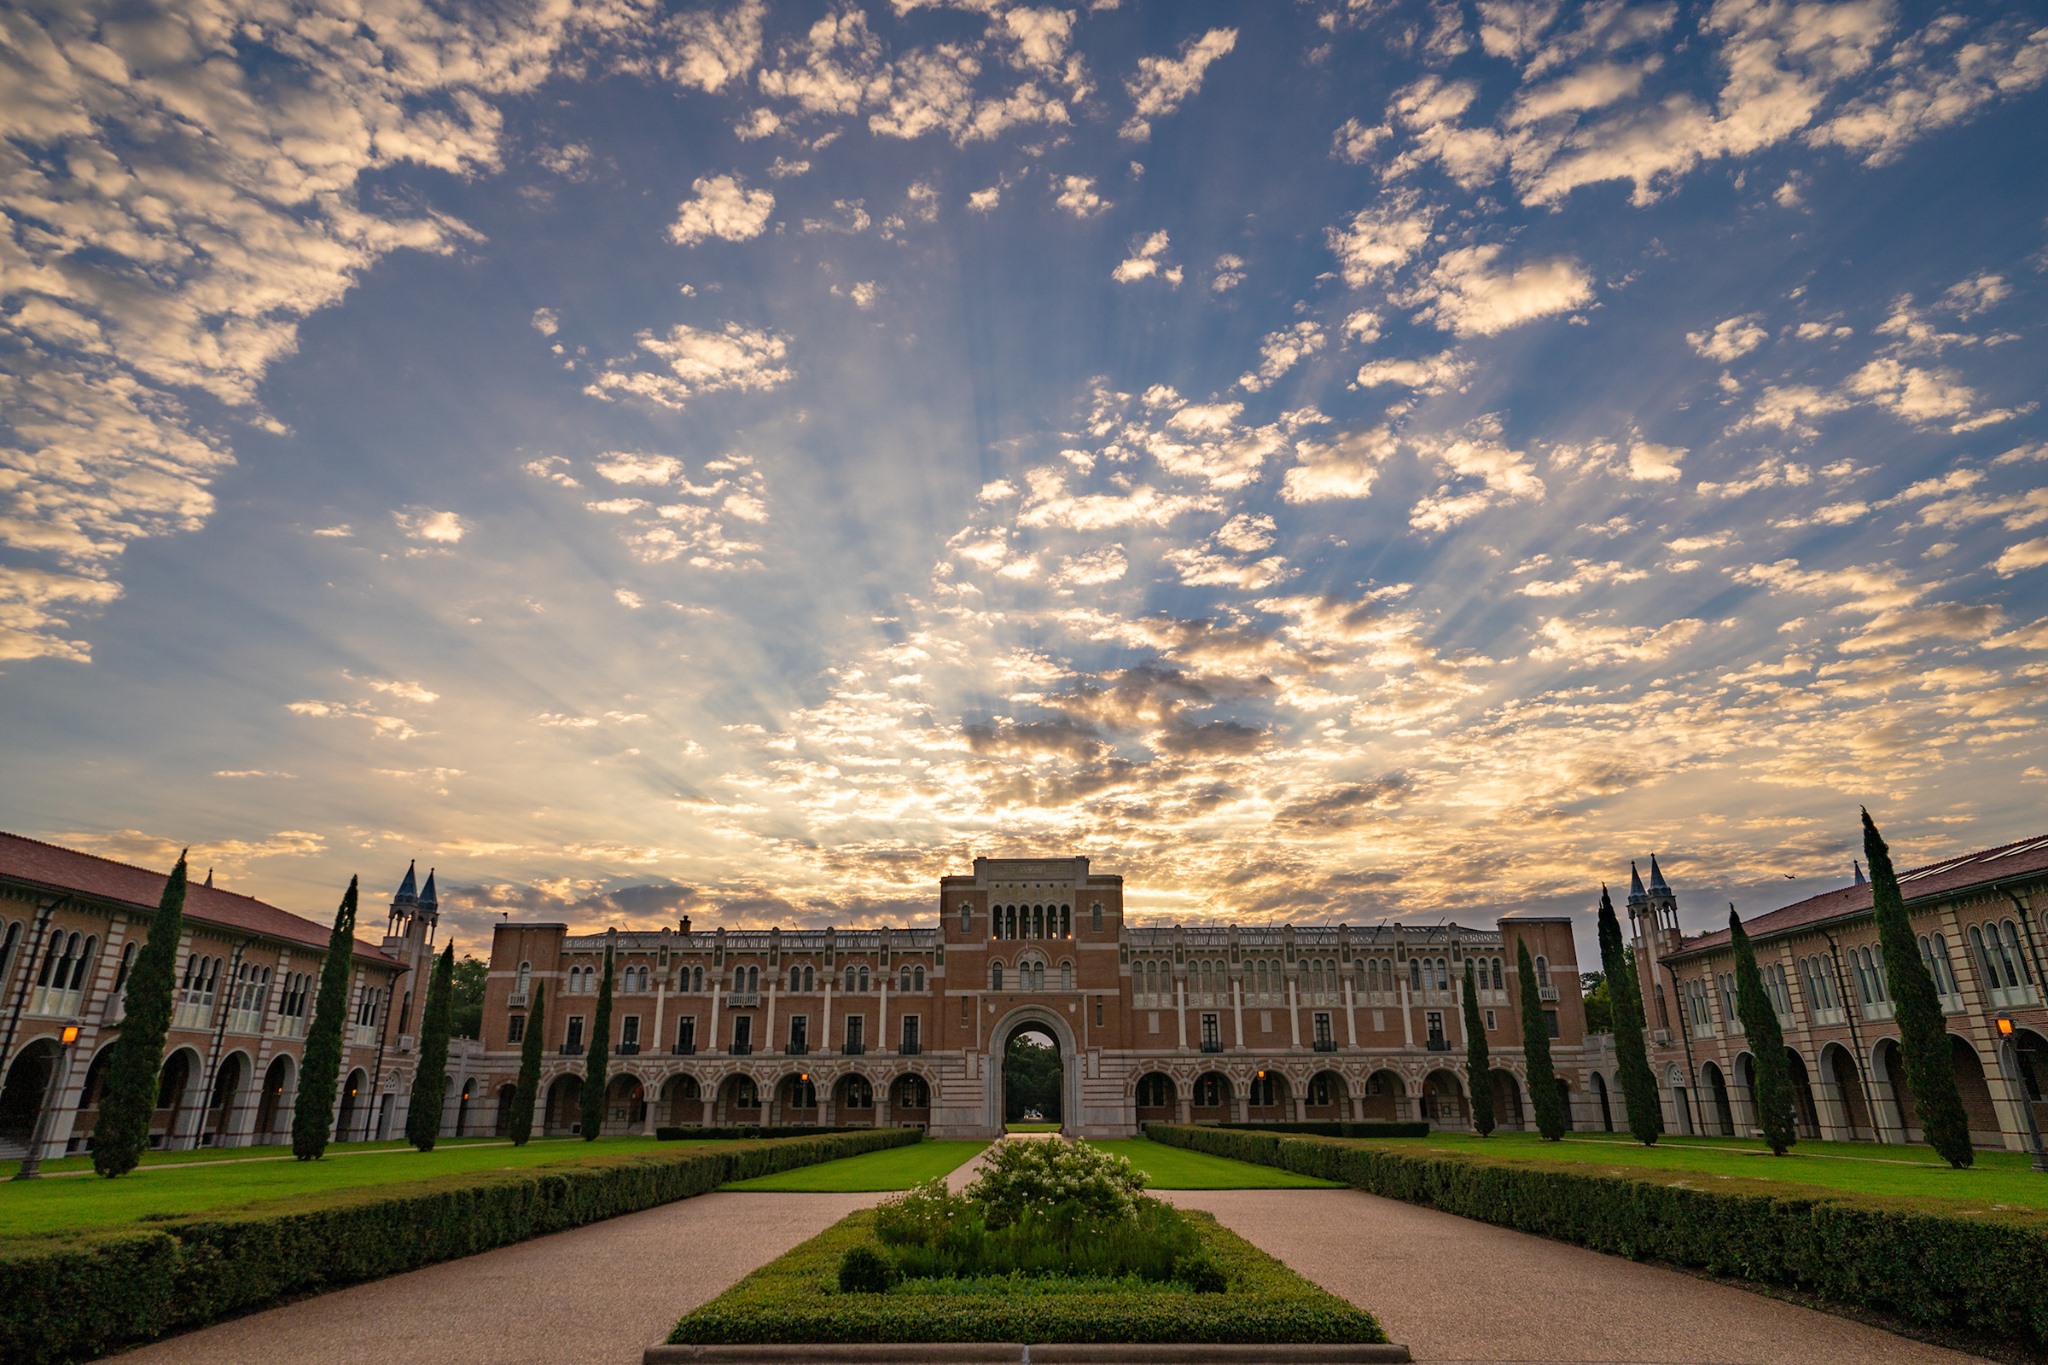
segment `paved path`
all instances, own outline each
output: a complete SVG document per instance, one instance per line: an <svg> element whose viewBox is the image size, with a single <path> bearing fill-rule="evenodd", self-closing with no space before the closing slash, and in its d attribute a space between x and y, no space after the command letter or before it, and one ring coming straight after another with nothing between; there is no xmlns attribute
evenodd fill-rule
<svg viewBox="0 0 2048 1365"><path fill-rule="evenodd" d="M1392 1339L1410 1345L1417 1361L1626 1362L1659 1365L1984 1365L1980 1358L1929 1346L1853 1322L1713 1282L1352 1190L1162 1191L1176 1205L1212 1211L1227 1226L1313 1281L1378 1314Z"/></svg>
<svg viewBox="0 0 2048 1365"><path fill-rule="evenodd" d="M715 1296L749 1272L882 1194L713 1193L290 1304L144 1347L123 1359L153 1365L263 1365L284 1359L296 1365L352 1365L394 1359L460 1365L637 1365L646 1346L662 1338L680 1315Z"/></svg>

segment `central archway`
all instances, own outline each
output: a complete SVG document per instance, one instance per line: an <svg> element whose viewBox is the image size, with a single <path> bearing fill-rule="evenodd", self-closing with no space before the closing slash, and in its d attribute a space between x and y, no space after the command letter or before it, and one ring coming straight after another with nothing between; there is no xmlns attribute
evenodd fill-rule
<svg viewBox="0 0 2048 1365"><path fill-rule="evenodd" d="M1048 1042L1057 1061L1056 1113L1046 1113L1043 1122L1059 1122L1062 1132L1073 1132L1080 1126L1079 1091L1079 1070L1074 1036L1069 1026L1049 1008L1035 1004L1018 1006L1002 1015L988 1036L992 1046L983 1064L985 1133L996 1137L1005 1131L1009 1102L1008 1055L1013 1041L1036 1034L1041 1046Z"/></svg>

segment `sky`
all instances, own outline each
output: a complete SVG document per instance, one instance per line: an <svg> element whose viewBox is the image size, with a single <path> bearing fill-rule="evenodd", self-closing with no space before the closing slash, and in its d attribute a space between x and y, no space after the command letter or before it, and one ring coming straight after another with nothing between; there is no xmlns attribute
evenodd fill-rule
<svg viewBox="0 0 2048 1365"><path fill-rule="evenodd" d="M2043 833L2048 662L2048 26L2029 4L1300 0L1290 3L501 3L67 2L0 6L0 828L162 867L183 847L223 885L323 917L352 873L379 904L416 857L467 947L504 914L596 926L928 923L940 878L983 856L1084 855L1122 875L1136 920L1485 923L1510 912L1576 915L1655 851L1694 930L1847 882L1867 803L1905 864Z"/></svg>

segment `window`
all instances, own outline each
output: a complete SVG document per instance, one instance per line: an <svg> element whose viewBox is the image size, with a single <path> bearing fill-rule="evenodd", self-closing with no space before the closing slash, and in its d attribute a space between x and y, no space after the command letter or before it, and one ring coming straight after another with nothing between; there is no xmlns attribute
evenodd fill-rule
<svg viewBox="0 0 2048 1365"><path fill-rule="evenodd" d="M1313 1077L1308 1086L1307 1101L1311 1106L1327 1106L1334 1103L1333 1091L1330 1074L1326 1072Z"/></svg>
<svg viewBox="0 0 2048 1365"><path fill-rule="evenodd" d="M637 1047L640 1040L640 1017L636 1015L624 1016L621 1025L620 1041L623 1047L627 1045Z"/></svg>
<svg viewBox="0 0 2048 1365"><path fill-rule="evenodd" d="M565 1039L565 1049L580 1050L583 1044L584 1016L573 1015L568 1018Z"/></svg>
<svg viewBox="0 0 2048 1365"><path fill-rule="evenodd" d="M843 991L847 993L853 993L855 989L856 977L855 968L851 965L844 967L843 978Z"/></svg>
<svg viewBox="0 0 2048 1365"><path fill-rule="evenodd" d="M1250 1085L1249 1102L1252 1106L1269 1107L1279 1104L1278 1089L1275 1077L1265 1072L1259 1072Z"/></svg>
<svg viewBox="0 0 2048 1365"><path fill-rule="evenodd" d="M1931 936L1923 934L1918 937L1918 946L1921 957L1934 982L1938 995L1952 997L1958 995L1945 938L1940 932Z"/></svg>
<svg viewBox="0 0 2048 1365"><path fill-rule="evenodd" d="M1195 1087L1194 1104L1207 1108L1216 1108L1226 1104L1225 1083L1223 1078L1214 1073L1208 1073L1198 1078Z"/></svg>
<svg viewBox="0 0 2048 1365"><path fill-rule="evenodd" d="M913 990L922 993L926 988L926 971L923 965L917 965L913 971Z"/></svg>
<svg viewBox="0 0 2048 1365"><path fill-rule="evenodd" d="M1498 991L1504 991L1503 976L1503 960L1498 957L1491 959L1492 990Z"/></svg>
<svg viewBox="0 0 2048 1365"><path fill-rule="evenodd" d="M678 1055L690 1055L696 1052L695 1028L696 1022L695 1017L684 1017L678 1021L675 1050Z"/></svg>
<svg viewBox="0 0 2048 1365"><path fill-rule="evenodd" d="M523 1041L525 1034L526 1016L522 1015L509 1016L507 1038L509 1043L519 1043Z"/></svg>
<svg viewBox="0 0 2048 1365"><path fill-rule="evenodd" d="M531 973L531 961L522 961L517 970L514 990L515 994L523 995L527 993L529 989Z"/></svg>
<svg viewBox="0 0 2048 1365"><path fill-rule="evenodd" d="M852 1076L845 1083L845 1108L865 1110L873 1108L873 1099L871 1087L866 1079L858 1076Z"/></svg>
<svg viewBox="0 0 2048 1365"><path fill-rule="evenodd" d="M898 979L898 987L899 993L909 993L911 989L911 969L907 964L899 968Z"/></svg>
<svg viewBox="0 0 2048 1365"><path fill-rule="evenodd" d="M701 992L705 989L704 982L704 968L700 965L691 969L691 990Z"/></svg>
<svg viewBox="0 0 2048 1365"><path fill-rule="evenodd" d="M788 1045L791 1052L798 1053L808 1050L808 1017L803 1015L793 1015L789 1021Z"/></svg>
<svg viewBox="0 0 2048 1365"><path fill-rule="evenodd" d="M1001 991L1003 987L1003 965L999 962L991 964L990 989L996 991Z"/></svg>
<svg viewBox="0 0 2048 1365"><path fill-rule="evenodd" d="M1070 961L1064 961L1061 965L1061 990L1070 991L1075 990L1075 971L1074 964Z"/></svg>
<svg viewBox="0 0 2048 1365"><path fill-rule="evenodd" d="M139 944L132 939L124 945L113 989L118 992L125 988ZM5 959L8 955L6 950L0 950L0 980L5 978Z"/></svg>
<svg viewBox="0 0 2048 1365"><path fill-rule="evenodd" d="M901 1022L901 1051L907 1054L914 1054L920 1051L921 1028L919 1015L906 1015Z"/></svg>
<svg viewBox="0 0 2048 1365"><path fill-rule="evenodd" d="M1538 953L1534 960L1534 971L1539 988L1550 985L1550 975L1546 956Z"/></svg>
<svg viewBox="0 0 2048 1365"><path fill-rule="evenodd" d="M1420 958L1411 958L1409 963L1410 971L1410 987L1412 991L1419 992L1423 989L1422 962Z"/></svg>
<svg viewBox="0 0 2048 1365"><path fill-rule="evenodd" d="M1560 1036L1559 1012L1553 1009L1545 1009L1543 1013L1548 1037L1555 1039Z"/></svg>
<svg viewBox="0 0 2048 1365"><path fill-rule="evenodd" d="M1428 1041L1431 1048L1440 1050L1446 1043L1444 1031L1444 1014L1438 1011L1431 1011L1426 1014L1426 1029Z"/></svg>
<svg viewBox="0 0 2048 1365"><path fill-rule="evenodd" d="M1095 1003L1095 1025L1100 1028L1104 1022L1104 1005L1102 1000L1098 998Z"/></svg>
<svg viewBox="0 0 2048 1365"><path fill-rule="evenodd" d="M1496 1031L1498 1027L1496 1016L1496 1011L1488 1008L1485 1012L1485 1027L1488 1032Z"/></svg>
<svg viewBox="0 0 2048 1365"><path fill-rule="evenodd" d="M857 1055L864 1050L864 1019L861 1015L849 1016L845 1021L845 1049L848 1055Z"/></svg>
<svg viewBox="0 0 2048 1365"><path fill-rule="evenodd" d="M1091 927L1093 933L1101 934L1103 925L1103 906L1099 903L1094 903L1091 908Z"/></svg>
<svg viewBox="0 0 2048 1365"><path fill-rule="evenodd" d="M2014 919L2005 919L2001 923L2002 937L2008 962L2008 973L2015 964L2018 970L2018 978L2013 984L2032 985L2032 975L2026 954L2022 947L2019 931ZM89 941L87 947L89 954L93 944Z"/></svg>
<svg viewBox="0 0 2048 1365"><path fill-rule="evenodd" d="M856 990L861 993L867 993L870 988L870 977L869 968L865 965L860 965L856 971Z"/></svg>
<svg viewBox="0 0 2048 1365"><path fill-rule="evenodd" d="M734 1019L733 1050L736 1054L745 1052L751 1049L752 1018L748 1016L739 1016Z"/></svg>
<svg viewBox="0 0 2048 1365"><path fill-rule="evenodd" d="M1324 1012L1316 1012L1313 1017L1314 1038L1317 1045L1326 1049L1334 1046L1330 1013Z"/></svg>
<svg viewBox="0 0 2048 1365"><path fill-rule="evenodd" d="M920 1076L904 1076L896 1082L895 1104L905 1109L928 1109L930 1102L929 1086Z"/></svg>
<svg viewBox="0 0 2048 1365"><path fill-rule="evenodd" d="M1173 1102L1170 1079L1160 1073L1147 1073L1138 1083L1136 1101L1140 1107L1159 1108L1170 1106Z"/></svg>
<svg viewBox="0 0 2048 1365"><path fill-rule="evenodd" d="M1200 1034L1201 1046L1206 1051L1221 1051L1219 1015L1212 1013L1205 1013L1201 1015Z"/></svg>
<svg viewBox="0 0 2048 1365"><path fill-rule="evenodd" d="M959 905L960 922L959 927L961 934L967 934L972 932L972 909L970 904L964 902Z"/></svg>

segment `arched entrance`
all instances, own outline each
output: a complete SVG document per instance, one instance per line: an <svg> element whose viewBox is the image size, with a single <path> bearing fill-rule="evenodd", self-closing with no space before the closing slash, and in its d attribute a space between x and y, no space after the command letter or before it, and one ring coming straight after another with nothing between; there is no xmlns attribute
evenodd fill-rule
<svg viewBox="0 0 2048 1365"><path fill-rule="evenodd" d="M1592 1088L1597 1099L1603 1131L1614 1132L1614 1123L1607 1085L1600 1073L1595 1072L1591 1074Z"/></svg>
<svg viewBox="0 0 2048 1365"><path fill-rule="evenodd" d="M1057 1039L1041 1028L1026 1025L1013 1030L1003 1051L1003 1123L1063 1123L1064 1117L1062 1102L1063 1058Z"/></svg>
<svg viewBox="0 0 2048 1365"><path fill-rule="evenodd" d="M1977 1146L1995 1147L2002 1144L2003 1137L1989 1090L1982 1061L1975 1048L1965 1039L1951 1033L1949 1037L1957 1091L1966 1115L1971 1142Z"/></svg>
<svg viewBox="0 0 2048 1365"><path fill-rule="evenodd" d="M293 1086L294 1064L290 1054L281 1054L273 1060L266 1072L259 1102L253 1141L258 1144L281 1143L289 1139L291 1115L287 1097Z"/></svg>
<svg viewBox="0 0 2048 1365"><path fill-rule="evenodd" d="M458 1097L458 1104L454 1132L455 1137L469 1136L468 1127L473 1099L479 1101L482 1097L482 1091L479 1083L474 1077L465 1079Z"/></svg>
<svg viewBox="0 0 2048 1365"><path fill-rule="evenodd" d="M335 1134L335 1141L349 1141L356 1137L355 1129L366 1109L368 1077L360 1067L349 1073L343 1085Z"/></svg>
<svg viewBox="0 0 2048 1365"><path fill-rule="evenodd" d="M543 1136L567 1136L580 1130L582 1078L573 1074L566 1074L558 1077L548 1088L541 1126Z"/></svg>
<svg viewBox="0 0 2048 1365"><path fill-rule="evenodd" d="M1667 1084L1671 1093L1674 1116L1672 1130L1677 1135L1691 1135L1695 1132L1689 1090L1685 1082L1685 1074L1678 1065L1672 1063L1667 1072Z"/></svg>
<svg viewBox="0 0 2048 1365"><path fill-rule="evenodd" d="M2035 1132L2048 1134L2048 1040L2032 1030L2022 1028L2016 1030L2012 1041L2015 1068L2019 1077L2022 1102L2028 1105L2034 1118Z"/></svg>
<svg viewBox="0 0 2048 1365"><path fill-rule="evenodd" d="M1522 1131L1528 1127L1522 1100L1522 1089L1516 1077L1506 1070L1495 1068L1489 1076L1495 1126L1505 1130Z"/></svg>
<svg viewBox="0 0 2048 1365"><path fill-rule="evenodd" d="M1802 1139L1819 1140L1821 1136L1818 1112L1808 1070L1804 1060L1796 1050L1787 1048L1788 1079L1792 1093L1796 1135Z"/></svg>
<svg viewBox="0 0 2048 1365"><path fill-rule="evenodd" d="M1191 1100L1191 1119L1196 1122L1223 1122L1232 1120L1233 1088L1228 1078L1220 1072L1210 1071L1199 1076L1194 1083Z"/></svg>
<svg viewBox="0 0 2048 1365"><path fill-rule="evenodd" d="M601 1134L626 1134L638 1132L644 1127L646 1115L645 1090L641 1079L630 1074L613 1076L608 1086Z"/></svg>
<svg viewBox="0 0 2048 1365"><path fill-rule="evenodd" d="M1469 1126L1463 1086L1455 1074L1444 1070L1434 1070L1424 1078L1422 1101L1424 1119L1439 1126L1464 1128Z"/></svg>
<svg viewBox="0 0 2048 1365"><path fill-rule="evenodd" d="M91 1134L97 1123L99 1105L104 1095L105 1085L112 1057L112 1044L101 1049L88 1067L81 1093L78 1113L74 1121L73 1131L75 1135L84 1136Z"/></svg>
<svg viewBox="0 0 2048 1365"><path fill-rule="evenodd" d="M757 1125L763 1123L764 1111L760 1091L754 1079L746 1074L729 1077L721 1086L718 1095L720 1112L718 1121L725 1125Z"/></svg>
<svg viewBox="0 0 2048 1365"><path fill-rule="evenodd" d="M873 1084L864 1076L856 1073L844 1076L833 1086L832 1095L834 1124L847 1126L872 1126L876 1118Z"/></svg>
<svg viewBox="0 0 2048 1365"><path fill-rule="evenodd" d="M701 1125L705 1119L701 1088L695 1076L683 1074L671 1077L663 1086L659 1121L669 1126Z"/></svg>
<svg viewBox="0 0 2048 1365"><path fill-rule="evenodd" d="M807 1071L786 1075L776 1088L776 1111L769 1121L779 1125L813 1125L819 1122L820 1112L819 1099L815 1078Z"/></svg>
<svg viewBox="0 0 2048 1365"><path fill-rule="evenodd" d="M497 1088L493 1132L493 1136L500 1138L507 1138L511 1137L514 1114L514 1103L517 1093L517 1085L508 1083Z"/></svg>
<svg viewBox="0 0 2048 1365"><path fill-rule="evenodd" d="M228 1145L248 1065L244 1054L238 1051L231 1054L222 1062L216 1075L203 1126L201 1145Z"/></svg>
<svg viewBox="0 0 2048 1365"><path fill-rule="evenodd" d="M1079 1077L1074 1036L1064 1021L1048 1007L1027 1003L1005 1013L988 1036L997 1046L985 1063L985 1132L998 1136L1010 1120L1012 1049L1024 1038L1036 1036L1021 1046L1051 1050L1049 1058L1042 1051L1024 1054L1018 1058L1018 1079L1026 1085L1016 1098L1035 1102L1045 1122L1059 1122L1064 1132L1074 1130L1079 1120ZM1019 1103L1019 1115L1032 1107L1032 1103ZM1044 1107L1049 1100L1055 1107L1049 1111Z"/></svg>
<svg viewBox="0 0 2048 1365"><path fill-rule="evenodd" d="M180 1133L188 1109L189 1093L194 1089L193 1078L197 1055L190 1047L178 1049L166 1059L159 1074L157 1104L152 1118L151 1147L169 1146Z"/></svg>
<svg viewBox="0 0 2048 1365"><path fill-rule="evenodd" d="M1361 1106L1364 1120L1386 1122L1399 1121L1401 1100L1406 1094L1405 1084L1399 1074L1390 1070L1374 1071L1366 1080Z"/></svg>
<svg viewBox="0 0 2048 1365"><path fill-rule="evenodd" d="M0 1084L0 1141L26 1147L33 1138L36 1121L47 1089L54 1075L60 1046L52 1039L40 1039L24 1048L7 1071L4 1084Z"/></svg>
<svg viewBox="0 0 2048 1365"><path fill-rule="evenodd" d="M1846 1137L1852 1140L1874 1140L1876 1135L1867 1101L1856 1065L1848 1050L1837 1043L1830 1043L1822 1051L1822 1064L1827 1081L1833 1086L1838 1097Z"/></svg>
<svg viewBox="0 0 2048 1365"><path fill-rule="evenodd" d="M1710 1061L1702 1066L1702 1077L1707 1099L1706 1119L1712 1133L1721 1136L1735 1136L1735 1128L1732 1104L1725 1077L1717 1063Z"/></svg>
<svg viewBox="0 0 2048 1365"><path fill-rule="evenodd" d="M1151 1122L1173 1122L1177 1119L1178 1092L1173 1080L1165 1073L1153 1071L1139 1077L1134 1092L1136 1120L1140 1127Z"/></svg>
<svg viewBox="0 0 2048 1365"><path fill-rule="evenodd" d="M1323 1121L1340 1121L1349 1117L1349 1097L1348 1088L1342 1075L1334 1071L1325 1070L1317 1073L1309 1079L1305 1095L1305 1117L1310 1120Z"/></svg>

